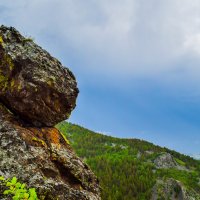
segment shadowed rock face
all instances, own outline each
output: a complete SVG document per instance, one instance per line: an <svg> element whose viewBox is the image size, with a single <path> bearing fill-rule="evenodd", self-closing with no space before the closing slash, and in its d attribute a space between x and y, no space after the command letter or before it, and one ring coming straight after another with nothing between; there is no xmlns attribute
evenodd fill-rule
<svg viewBox="0 0 200 200"><path fill-rule="evenodd" d="M0 28L0 99L12 112L17 114L23 119L36 126L53 126L59 122L68 118L71 112L74 108L76 104L76 100L78 93L77 84L75 78L70 70L63 67L61 63L47 52L37 45L30 39L24 37L15 29L2 26Z"/></svg>

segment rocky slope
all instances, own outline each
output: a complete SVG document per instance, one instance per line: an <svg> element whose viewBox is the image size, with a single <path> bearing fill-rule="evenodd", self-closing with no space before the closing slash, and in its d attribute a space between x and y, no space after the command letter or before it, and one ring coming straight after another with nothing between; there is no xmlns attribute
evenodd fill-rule
<svg viewBox="0 0 200 200"><path fill-rule="evenodd" d="M0 124L0 176L7 178L17 177L22 182L26 183L28 187L35 187L40 200L100 200L100 192L98 180L88 166L81 159L77 157L65 138L53 125L68 117L75 106L76 99L78 92L75 78L70 70L63 67L61 63L32 41L21 36L19 32L12 28L1 26L0 29ZM11 197L6 197L3 193L4 188L0 184L0 199L11 199Z"/></svg>

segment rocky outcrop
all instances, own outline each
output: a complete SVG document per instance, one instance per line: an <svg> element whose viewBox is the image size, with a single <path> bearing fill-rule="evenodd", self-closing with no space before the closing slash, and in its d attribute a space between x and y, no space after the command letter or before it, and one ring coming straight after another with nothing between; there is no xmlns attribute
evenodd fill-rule
<svg viewBox="0 0 200 200"><path fill-rule="evenodd" d="M184 166L185 165L180 165L174 158L170 153L169 153L164 152L160 154L154 161L154 163L157 168L164 169L175 168L179 170L191 171Z"/></svg>
<svg viewBox="0 0 200 200"><path fill-rule="evenodd" d="M158 199L166 200L170 199L171 200L200 200L200 198L198 194L195 191L186 189L181 182L178 181L171 178L172 179L162 180L157 180L157 181L154 187L153 186L152 196L151 200L160 200Z"/></svg>
<svg viewBox="0 0 200 200"><path fill-rule="evenodd" d="M154 161L155 166L158 168L174 168L178 166L178 164L174 159L172 155L168 153L163 153L157 157Z"/></svg>
<svg viewBox="0 0 200 200"><path fill-rule="evenodd" d="M63 134L53 127L54 124L68 117L70 113L75 106L75 103L78 92L75 79L72 73L67 69L63 68L59 61L52 57L45 51L31 41L27 40L23 37L13 28L9 28L2 26L0 29L0 124L0 176L7 178L17 177L22 182L26 183L28 187L35 187L40 200L100 200L100 192L98 180L88 166L79 158L75 154ZM0 199L6 199L3 194L3 189L0 185Z"/></svg>
<svg viewBox="0 0 200 200"><path fill-rule="evenodd" d="M100 199L99 194L99 189L98 180L86 164L83 163L82 160L77 157L65 139L65 138L56 128L42 127L44 128L26 127L19 122L2 104L0 108L0 175L6 178L10 178L15 176L21 181L26 183L30 187L35 187L37 190L39 199L52 200L94 200ZM0 191L0 195L2 195L2 191ZM1 200L4 196L0 196Z"/></svg>
<svg viewBox="0 0 200 200"><path fill-rule="evenodd" d="M78 93L77 84L74 76L70 70L63 67L61 63L47 52L37 45L30 39L24 37L15 29L2 26L0 28L0 100L14 113L18 115L23 119L36 126L53 126L59 122L68 118L75 106L76 98Z"/></svg>

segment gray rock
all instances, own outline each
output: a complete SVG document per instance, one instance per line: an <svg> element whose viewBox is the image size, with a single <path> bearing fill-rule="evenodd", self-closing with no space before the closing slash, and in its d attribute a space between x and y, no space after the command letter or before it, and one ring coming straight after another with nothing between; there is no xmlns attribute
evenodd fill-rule
<svg viewBox="0 0 200 200"><path fill-rule="evenodd" d="M59 122L68 118L71 112L74 108L76 104L76 100L78 93L77 84L74 76L68 68L63 67L61 63L56 59L52 57L49 53L34 43L31 39L23 37L17 30L12 27L1 26L0 29L0 100L14 113L20 116L24 120L36 126L53 126Z"/></svg>
<svg viewBox="0 0 200 200"><path fill-rule="evenodd" d="M189 190L184 187L182 183L178 181L171 178L170 179L162 180L158 180L153 188L152 192L152 196L151 200L161 200L159 199L166 200L200 200L200 196L193 190L191 189Z"/></svg>
<svg viewBox="0 0 200 200"><path fill-rule="evenodd" d="M158 168L174 168L178 166L177 162L176 162L171 154L167 153L163 153L157 157L154 161L155 166Z"/></svg>
<svg viewBox="0 0 200 200"><path fill-rule="evenodd" d="M74 76L70 70L63 67L59 61L51 56L50 54L37 45L30 39L24 38L16 29L3 26L0 27L0 126L0 175L7 179L16 176L20 182L26 183L28 187L35 187L40 200L100 200L100 190L98 180L90 169L73 151L64 135L52 126L69 117L76 104L76 100L78 93L77 84ZM11 199L3 194L5 185L0 184L0 199Z"/></svg>
<svg viewBox="0 0 200 200"><path fill-rule="evenodd" d="M99 184L97 178L86 164L84 164L82 160L77 157L66 140L56 128L46 128L26 127L22 125L20 120L19 120L2 105L0 105L0 176L4 176L6 178L11 178L15 176L22 182L26 183L28 187L33 187L37 189L38 196L40 200L100 200L100 193ZM2 193L3 189L0 185L0 199L6 199Z"/></svg>

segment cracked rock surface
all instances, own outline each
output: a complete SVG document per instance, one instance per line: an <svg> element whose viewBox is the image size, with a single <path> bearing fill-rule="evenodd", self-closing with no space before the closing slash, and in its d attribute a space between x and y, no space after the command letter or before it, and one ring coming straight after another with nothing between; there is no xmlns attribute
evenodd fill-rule
<svg viewBox="0 0 200 200"><path fill-rule="evenodd" d="M0 175L6 178L10 178L15 176L21 181L26 183L30 187L35 187L37 190L39 199L52 200L95 200L100 200L99 192L100 193L98 181L93 173L86 164L82 162L82 160L77 157L65 139L56 128L48 128L25 127L17 121L13 115L2 105L0 107ZM0 194L2 194L1 187L0 189ZM0 196L0 200L4 198Z"/></svg>
<svg viewBox="0 0 200 200"><path fill-rule="evenodd" d="M1 26L0 29L0 99L13 113L17 113L21 118L36 126L53 126L62 121L68 118L71 112L75 107L78 93L77 84L74 76L68 68L63 67L60 62L39 46L34 43L31 39L23 37L17 30L12 27Z"/></svg>
<svg viewBox="0 0 200 200"><path fill-rule="evenodd" d="M73 74L68 68L64 68L61 63L47 52L33 42L31 39L23 37L17 30L12 27L1 26L0 29L0 176L4 176L7 179L15 176L21 182L26 183L28 187L35 187L40 200L100 200L100 189L98 180L89 167L75 154L65 136L56 129L54 125L68 118L71 112L76 107L76 100L78 93L77 83ZM9 200L3 194L4 186L0 185L0 200Z"/></svg>

